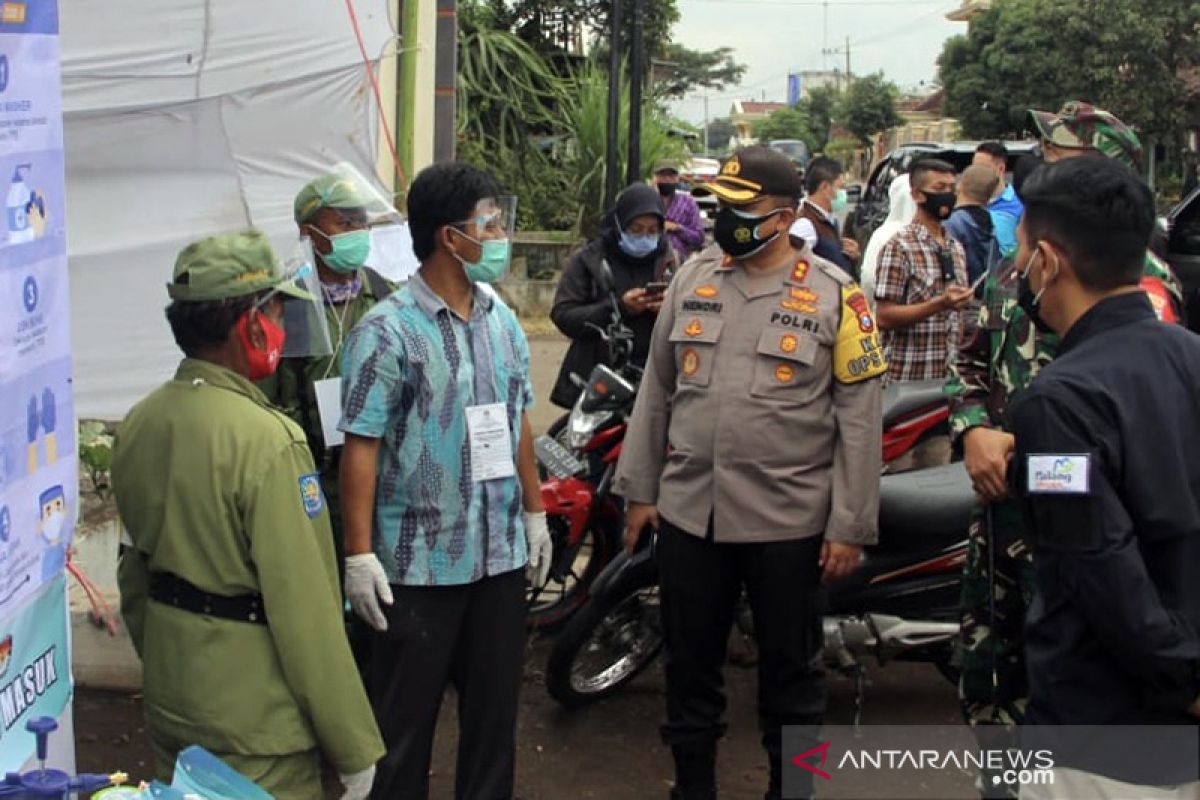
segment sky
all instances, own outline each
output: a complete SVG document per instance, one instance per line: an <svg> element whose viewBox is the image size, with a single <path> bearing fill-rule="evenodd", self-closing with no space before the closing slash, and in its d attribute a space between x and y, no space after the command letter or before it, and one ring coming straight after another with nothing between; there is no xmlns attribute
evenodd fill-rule
<svg viewBox="0 0 1200 800"><path fill-rule="evenodd" d="M904 90L930 84L936 76L936 60L947 37L966 32L966 24L947 21L944 15L962 4L957 0L804 0L677 0L681 18L673 30L673 40L691 49L708 50L731 46L735 60L747 66L740 87L708 93L709 118L727 116L734 99L786 100L788 72L838 67L844 69L846 36L850 40L851 70L858 75L881 71ZM673 111L688 122L703 123L705 116L703 95L696 94L674 104ZM823 57L824 47L840 51Z"/></svg>

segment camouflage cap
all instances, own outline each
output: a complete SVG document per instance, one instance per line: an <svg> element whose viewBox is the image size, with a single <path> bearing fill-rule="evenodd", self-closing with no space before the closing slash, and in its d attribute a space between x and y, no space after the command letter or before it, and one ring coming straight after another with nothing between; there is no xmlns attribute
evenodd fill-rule
<svg viewBox="0 0 1200 800"><path fill-rule="evenodd" d="M1110 158L1117 159L1134 168L1140 167L1142 147L1137 135L1117 117L1108 112L1081 101L1068 101L1057 113L1029 110L1029 118L1042 139L1058 147L1069 149L1095 149Z"/></svg>
<svg viewBox="0 0 1200 800"><path fill-rule="evenodd" d="M332 174L327 174L312 180L303 187L297 195L294 202L294 219L297 224L303 224L321 208L348 209L366 208L371 202L373 197L367 190L348 177Z"/></svg>
<svg viewBox="0 0 1200 800"><path fill-rule="evenodd" d="M312 295L294 284L281 270L268 238L261 231L250 229L239 233L214 236L191 243L180 252L175 263L172 282L167 284L168 295L174 300L195 302L225 299L253 294L264 290L277 288L283 294L312 301Z"/></svg>

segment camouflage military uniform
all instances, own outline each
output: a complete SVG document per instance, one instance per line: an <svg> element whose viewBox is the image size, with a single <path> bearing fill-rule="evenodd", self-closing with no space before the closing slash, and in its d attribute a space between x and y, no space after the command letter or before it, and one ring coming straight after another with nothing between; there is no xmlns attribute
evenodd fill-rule
<svg viewBox="0 0 1200 800"><path fill-rule="evenodd" d="M259 386L271 401L303 428L319 474L329 510L339 571L343 558L342 518L340 513L339 470L340 448L326 448L313 385L324 378L340 378L341 343L361 318L380 300L395 288L370 269L360 269L362 288L355 298L343 304L325 304L326 317L334 347L333 356L282 359L275 374L261 382Z"/></svg>

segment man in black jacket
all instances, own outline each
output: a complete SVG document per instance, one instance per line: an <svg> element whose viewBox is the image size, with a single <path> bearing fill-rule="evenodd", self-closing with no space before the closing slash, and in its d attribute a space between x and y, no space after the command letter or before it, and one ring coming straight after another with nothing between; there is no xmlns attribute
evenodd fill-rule
<svg viewBox="0 0 1200 800"><path fill-rule="evenodd" d="M566 408L572 407L580 391L571 379L572 372L586 379L597 364L608 362L607 346L595 328L605 329L612 321L614 295L623 322L634 334L631 360L638 365L644 364L657 314L663 299L662 284L668 281L675 265L675 258L664 230L664 216L661 197L654 187L635 183L618 196L615 208L606 218L600 235L571 257L564 268L551 311L551 319L560 331L573 340L551 395L553 404ZM611 292L606 285L611 279Z"/></svg>
<svg viewBox="0 0 1200 800"><path fill-rule="evenodd" d="M1038 592L1027 617L1026 649L1031 695L1025 721L1032 742L1054 749L1056 770L1053 787L1022 788L1022 797L1196 797L1198 792L1197 731L1200 688L1200 387L1200 338L1178 326L1159 324L1146 294L1138 289L1154 215L1151 192L1128 167L1108 159L1072 159L1041 168L1024 186L1025 215L1018 229L1021 303L1031 318L1062 336L1057 358L1039 374L1010 411L1017 446L1009 478L1021 498L1032 543ZM1050 726L1175 725L1158 737L1153 732L1123 733L1099 726L1085 736Z"/></svg>

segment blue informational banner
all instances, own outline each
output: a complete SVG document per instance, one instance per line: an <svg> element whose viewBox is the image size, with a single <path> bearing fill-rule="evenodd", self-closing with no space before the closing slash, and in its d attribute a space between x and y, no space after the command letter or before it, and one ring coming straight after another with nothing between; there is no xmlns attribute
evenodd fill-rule
<svg viewBox="0 0 1200 800"><path fill-rule="evenodd" d="M65 213L63 137L57 1L51 0L0 1L0 199L5 207L0 222L0 772L18 769L34 752L34 739L23 727L32 716L63 717L72 696L64 567L79 507L76 426L73 400Z"/></svg>
<svg viewBox="0 0 1200 800"><path fill-rule="evenodd" d="M18 770L34 751L36 738L24 727L31 718L46 716L59 719L67 708L72 692L66 606L65 573L60 573L56 578L45 584L34 598L0 625L0 771Z"/></svg>
<svg viewBox="0 0 1200 800"><path fill-rule="evenodd" d="M802 75L795 73L788 74L788 105L793 106L797 105L800 101L802 94Z"/></svg>

